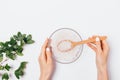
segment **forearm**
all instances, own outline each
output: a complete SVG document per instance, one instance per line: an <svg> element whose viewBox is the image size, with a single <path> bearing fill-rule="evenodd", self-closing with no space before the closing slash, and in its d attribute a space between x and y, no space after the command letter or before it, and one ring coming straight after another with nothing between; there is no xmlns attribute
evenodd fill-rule
<svg viewBox="0 0 120 80"><path fill-rule="evenodd" d="M98 79L96 80L108 80L108 75L107 66L102 66L98 68L97 74L98 78L97 76Z"/></svg>
<svg viewBox="0 0 120 80"><path fill-rule="evenodd" d="M40 75L40 79L38 80L51 80L50 77L49 77L45 75Z"/></svg>
<svg viewBox="0 0 120 80"><path fill-rule="evenodd" d="M44 76L40 76L40 79L38 80L51 80L49 78Z"/></svg>

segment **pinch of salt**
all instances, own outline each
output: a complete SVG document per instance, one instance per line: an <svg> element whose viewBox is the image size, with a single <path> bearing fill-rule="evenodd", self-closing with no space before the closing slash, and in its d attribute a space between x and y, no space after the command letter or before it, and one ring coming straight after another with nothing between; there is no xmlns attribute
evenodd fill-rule
<svg viewBox="0 0 120 80"><path fill-rule="evenodd" d="M100 41L99 37L96 37L96 41Z"/></svg>

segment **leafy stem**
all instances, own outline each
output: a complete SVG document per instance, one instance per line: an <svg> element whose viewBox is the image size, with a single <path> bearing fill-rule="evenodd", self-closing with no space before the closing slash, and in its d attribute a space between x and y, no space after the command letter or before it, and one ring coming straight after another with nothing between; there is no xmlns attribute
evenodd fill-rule
<svg viewBox="0 0 120 80"><path fill-rule="evenodd" d="M5 71L4 75L3 73L2 76L2 80L8 80L9 79L9 75L7 72L6 74L6 69L8 72L11 68L12 67L8 64L3 64L6 62L10 59L12 60L16 60L17 56L23 56L23 49L24 45L29 44L31 44L35 42L36 41L32 40L32 36L30 33L29 35L23 34L20 32L16 33L18 34L12 36L9 41L1 42L0 43L0 70L1 70ZM24 74L24 70L26 66L27 62L24 61L20 63L20 65L18 69L14 71L16 78L19 79L21 75L22 77Z"/></svg>

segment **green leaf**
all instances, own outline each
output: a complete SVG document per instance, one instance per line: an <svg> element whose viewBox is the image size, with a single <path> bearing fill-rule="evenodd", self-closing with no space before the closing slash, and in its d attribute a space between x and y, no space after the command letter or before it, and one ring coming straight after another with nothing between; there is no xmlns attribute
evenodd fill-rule
<svg viewBox="0 0 120 80"><path fill-rule="evenodd" d="M0 57L0 63L3 59L3 54L1 52Z"/></svg>
<svg viewBox="0 0 120 80"><path fill-rule="evenodd" d="M9 43L11 44L9 45L13 45L17 44L16 40L15 40L12 38L11 38Z"/></svg>
<svg viewBox="0 0 120 80"><path fill-rule="evenodd" d="M22 36L21 32L18 32L17 35L18 37L22 37Z"/></svg>
<svg viewBox="0 0 120 80"><path fill-rule="evenodd" d="M23 71L16 70L15 73L16 78L19 79L21 78L19 77L24 75Z"/></svg>
<svg viewBox="0 0 120 80"><path fill-rule="evenodd" d="M4 70L4 66L0 65L0 70Z"/></svg>
<svg viewBox="0 0 120 80"><path fill-rule="evenodd" d="M24 39L26 36L26 34L21 35L23 36Z"/></svg>
<svg viewBox="0 0 120 80"><path fill-rule="evenodd" d="M11 58L9 59L15 60L16 59L16 55L13 53L9 53L9 51L6 55L6 57Z"/></svg>
<svg viewBox="0 0 120 80"><path fill-rule="evenodd" d="M32 35L28 35L27 38L27 40L31 40L32 39Z"/></svg>
<svg viewBox="0 0 120 80"><path fill-rule="evenodd" d="M1 53L5 51L6 49L5 43L1 42L0 43L0 49Z"/></svg>
<svg viewBox="0 0 120 80"><path fill-rule="evenodd" d="M24 40L21 40L20 42L20 46L24 46L25 43Z"/></svg>
<svg viewBox="0 0 120 80"><path fill-rule="evenodd" d="M19 40L17 35L13 35L13 38L18 41Z"/></svg>
<svg viewBox="0 0 120 80"><path fill-rule="evenodd" d="M24 75L24 70L26 67L27 62L21 62L21 63L18 69L17 70L16 69L14 73L17 79L19 79L21 78L19 77Z"/></svg>
<svg viewBox="0 0 120 80"><path fill-rule="evenodd" d="M6 64L4 68L8 71L9 71L11 67L7 64Z"/></svg>
<svg viewBox="0 0 120 80"><path fill-rule="evenodd" d="M26 61L22 62L21 63L21 64L19 68L20 69L24 70L26 68L26 64L29 62L24 62Z"/></svg>
<svg viewBox="0 0 120 80"><path fill-rule="evenodd" d="M0 45L1 47L5 45L4 44L3 42L0 42Z"/></svg>
<svg viewBox="0 0 120 80"><path fill-rule="evenodd" d="M18 32L17 37L18 35L18 39L20 42L23 38L21 32Z"/></svg>
<svg viewBox="0 0 120 80"><path fill-rule="evenodd" d="M27 44L31 44L35 42L34 40L31 40L27 41Z"/></svg>
<svg viewBox="0 0 120 80"><path fill-rule="evenodd" d="M8 80L9 78L8 73L4 73L2 76L2 80Z"/></svg>
<svg viewBox="0 0 120 80"><path fill-rule="evenodd" d="M16 55L14 54L10 54L9 57L10 59L15 60L16 59Z"/></svg>
<svg viewBox="0 0 120 80"><path fill-rule="evenodd" d="M23 53L21 53L17 51L16 54L19 56L23 56Z"/></svg>
<svg viewBox="0 0 120 80"><path fill-rule="evenodd" d="M22 53L23 49L21 46L18 46L17 50L15 50L19 52Z"/></svg>

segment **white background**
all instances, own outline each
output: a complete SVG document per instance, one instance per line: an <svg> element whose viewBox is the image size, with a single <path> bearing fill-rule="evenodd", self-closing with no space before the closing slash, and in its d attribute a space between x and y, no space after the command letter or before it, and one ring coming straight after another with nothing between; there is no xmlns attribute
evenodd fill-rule
<svg viewBox="0 0 120 80"><path fill-rule="evenodd" d="M120 35L120 29L119 31L120 23L120 1L118 0L0 0L0 41L4 41L8 40L11 35L15 34L19 31L29 34L30 32L33 36L33 38L36 42L37 43L27 46L25 46L25 49L23 53L26 54L22 57L18 57L18 62L25 60L29 61L29 63L26 70L26 75L20 80L37 80L39 79L40 71L38 61L38 54L39 56L41 46L46 38L49 37L52 32L57 29L62 27L66 27L71 28L79 32L83 39L85 39L93 35L97 34L102 35L106 35L108 36L108 40L110 47L110 52L108 64L109 76L110 80L120 80ZM84 48L83 52L81 56L76 62L69 64L64 64L56 63L56 68L55 73L53 77L53 80L96 80L97 78L95 60L95 53L89 48L85 45ZM17 62L14 62L15 65L17 65ZM17 80L15 79L10 79L13 80Z"/></svg>

